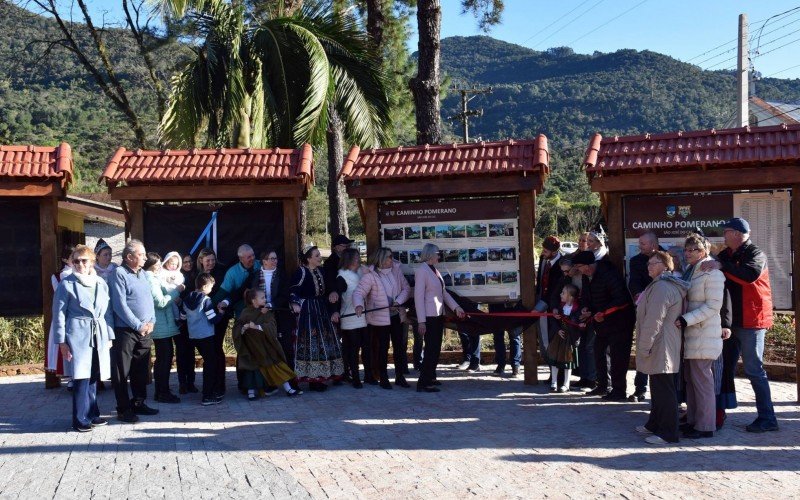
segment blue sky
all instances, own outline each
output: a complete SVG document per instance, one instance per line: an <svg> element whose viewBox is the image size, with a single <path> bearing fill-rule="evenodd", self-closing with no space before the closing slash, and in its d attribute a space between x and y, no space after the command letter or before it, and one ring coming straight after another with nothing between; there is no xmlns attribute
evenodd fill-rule
<svg viewBox="0 0 800 500"><path fill-rule="evenodd" d="M659 52L712 69L735 68L735 40L738 36L738 17L741 12L749 16L751 36L771 16L800 6L800 0L694 0L562 0L557 2L542 0L505 0L505 8L501 25L494 28L488 35L502 40L540 50L558 46L571 46L577 53L608 52L626 48ZM760 55L752 59L755 69L765 76L775 74L780 78L800 78L800 8L781 17L769 21L762 31ZM459 35L466 36L480 34L474 16L461 14L460 0L442 0L442 37Z"/></svg>
<svg viewBox="0 0 800 500"><path fill-rule="evenodd" d="M767 76L783 78L800 78L800 8L764 24L769 17L800 6L800 0L565 0L556 2L549 0L506 0L502 24L493 28L489 35L502 40L540 50L558 46L571 46L577 53L610 52L625 48L656 51L710 69L735 69L736 43L739 13L745 13L749 16L751 36L763 27L759 52L751 45L751 57L756 70ZM461 14L461 0L442 0L442 37L480 35L474 16ZM92 0L94 12L109 9L113 15L121 10L119 0ZM409 44L412 51L416 49L416 32Z"/></svg>

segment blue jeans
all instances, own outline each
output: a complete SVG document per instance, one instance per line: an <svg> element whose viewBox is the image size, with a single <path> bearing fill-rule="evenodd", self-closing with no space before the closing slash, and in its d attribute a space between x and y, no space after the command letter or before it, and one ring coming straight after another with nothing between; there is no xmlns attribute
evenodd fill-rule
<svg viewBox="0 0 800 500"><path fill-rule="evenodd" d="M462 346L463 356L463 360L470 363L470 366L476 366L480 364L480 360L481 342L480 335L473 335L458 331L458 333Z"/></svg>
<svg viewBox="0 0 800 500"><path fill-rule="evenodd" d="M511 362L512 367L516 368L520 366L521 360L521 338L522 328L518 327L508 331L509 339ZM506 356L505 331L499 331L493 333L496 356L496 361L498 368L503 369L506 365Z"/></svg>
<svg viewBox="0 0 800 500"><path fill-rule="evenodd" d="M772 401L770 388L766 372L763 367L763 358L765 329L732 328L734 338L739 346L743 362L745 375L749 378L756 398L756 405L759 419L766 423L777 424Z"/></svg>

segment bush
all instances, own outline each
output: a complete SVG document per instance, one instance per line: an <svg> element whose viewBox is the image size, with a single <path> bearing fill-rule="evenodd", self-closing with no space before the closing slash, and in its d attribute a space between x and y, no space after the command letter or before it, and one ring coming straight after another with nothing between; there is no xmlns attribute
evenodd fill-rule
<svg viewBox="0 0 800 500"><path fill-rule="evenodd" d="M0 317L0 364L14 364L37 363L44 361L45 339L42 316L34 317L6 318Z"/></svg>

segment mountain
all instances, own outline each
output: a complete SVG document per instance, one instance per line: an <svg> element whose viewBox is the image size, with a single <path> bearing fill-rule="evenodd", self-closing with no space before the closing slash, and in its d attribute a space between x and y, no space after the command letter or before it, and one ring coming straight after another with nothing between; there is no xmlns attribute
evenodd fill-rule
<svg viewBox="0 0 800 500"><path fill-rule="evenodd" d="M442 68L454 85L469 87L492 87L492 94L478 96L470 102L470 109L483 108L483 116L470 118L470 135L488 140L511 138L531 138L542 132L549 138L553 174L547 194L560 194L564 199L586 200L588 191L585 178L579 168L589 139L595 131L608 136L713 128L720 128L733 117L736 100L736 80L733 72L709 71L651 51L622 50L611 53L577 54L565 47L536 51L483 36L470 37L452 37L441 40ZM755 93L764 99L786 102L800 101L800 79L788 80L766 78L755 83ZM460 97L451 92L443 104L443 117L452 116L460 110ZM458 135L461 129L460 122L451 122L452 132Z"/></svg>

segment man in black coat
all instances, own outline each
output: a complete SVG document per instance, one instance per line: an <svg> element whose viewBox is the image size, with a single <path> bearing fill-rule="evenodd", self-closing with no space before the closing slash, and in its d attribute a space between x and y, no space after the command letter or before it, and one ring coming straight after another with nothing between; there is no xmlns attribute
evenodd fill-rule
<svg viewBox="0 0 800 500"><path fill-rule="evenodd" d="M628 286L634 302L637 302L639 296L652 281L648 273L647 267L647 263L651 256L658 250L665 251L659 244L657 235L653 231L648 231L641 235L638 240L639 254L631 258ZM646 374L637 371L634 381L635 389L634 393L628 399L633 402L644 400L647 388L648 378Z"/></svg>
<svg viewBox="0 0 800 500"><path fill-rule="evenodd" d="M597 379L598 387L586 394L591 395L603 395L606 400L621 401L626 399L626 376L630 358L633 331L635 324L635 314L632 300L621 273L608 261L595 261L595 255L590 251L581 251L571 260L584 277L585 296L589 303L583 306L582 315L587 319L591 317L596 335L595 346L595 358L597 366ZM610 350L610 371L606 360L606 349ZM609 370L612 390L608 388Z"/></svg>
<svg viewBox="0 0 800 500"><path fill-rule="evenodd" d="M535 294L537 299L535 310L541 312L546 312L554 299L560 292L557 288L563 277L563 273L558 262L561 257L560 249L561 243L557 237L551 235L544 239L540 257L536 280ZM539 324L539 346L542 357L546 359L547 348L549 344L548 331L548 317L541 317Z"/></svg>

